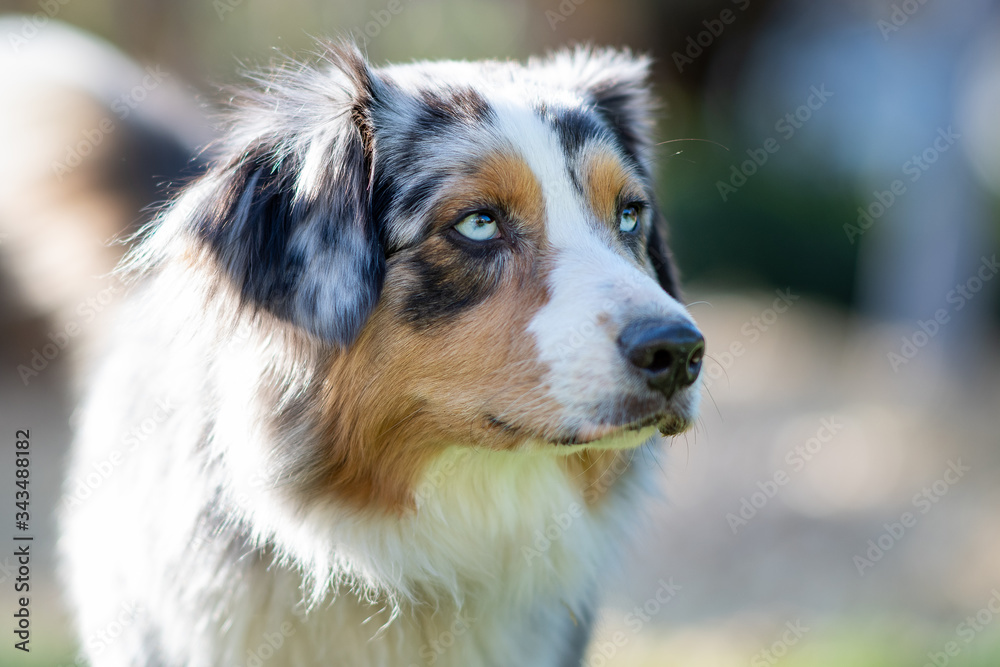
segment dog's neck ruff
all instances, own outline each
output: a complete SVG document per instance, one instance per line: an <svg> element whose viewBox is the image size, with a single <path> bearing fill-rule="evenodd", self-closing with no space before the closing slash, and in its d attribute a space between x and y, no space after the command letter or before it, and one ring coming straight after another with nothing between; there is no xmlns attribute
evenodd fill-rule
<svg viewBox="0 0 1000 667"><path fill-rule="evenodd" d="M567 455L562 450L501 452L462 446L449 447L429 465L415 491L415 508L396 514L371 515L327 504L310 510L302 522L288 522L273 535L281 552L301 562L309 607L322 606L332 590L350 590L361 599L414 608L446 602L462 607L471 599L489 600L497 604L516 604L539 599L562 598L572 610L582 613L581 604L588 599L615 544L622 541L615 532L634 523L634 510L627 502L649 482L646 469L653 449L651 445L624 454L618 466L587 485L578 477L588 471L567 466ZM630 458L638 456L643 463L631 466Z"/></svg>

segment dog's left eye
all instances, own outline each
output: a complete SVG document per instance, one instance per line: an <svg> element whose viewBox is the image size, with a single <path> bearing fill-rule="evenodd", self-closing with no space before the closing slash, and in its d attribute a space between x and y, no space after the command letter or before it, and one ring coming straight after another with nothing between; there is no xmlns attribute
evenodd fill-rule
<svg viewBox="0 0 1000 667"><path fill-rule="evenodd" d="M623 208L619 217L619 230L626 233L631 233L638 227L640 219L640 209L638 204L630 204Z"/></svg>
<svg viewBox="0 0 1000 667"><path fill-rule="evenodd" d="M467 238L474 241L485 241L493 239L500 235L497 222L492 216L484 212L477 212L469 215L462 219L455 227L458 232Z"/></svg>

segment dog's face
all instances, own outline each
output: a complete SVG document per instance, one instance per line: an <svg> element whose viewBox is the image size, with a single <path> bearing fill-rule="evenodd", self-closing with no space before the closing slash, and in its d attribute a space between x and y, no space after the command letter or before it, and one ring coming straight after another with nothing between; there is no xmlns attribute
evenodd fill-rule
<svg viewBox="0 0 1000 667"><path fill-rule="evenodd" d="M661 240L651 174L650 103L645 81L647 62L622 53L577 51L525 66L503 63L429 63L374 70L350 49L333 49L325 69L287 76L275 95L253 102L232 136L233 153L208 181L216 188L198 218L195 232L248 302L299 327L331 348L323 393L327 480L359 476L354 466L413 470L444 445L461 444L497 449L638 446L656 431L674 434L688 427L696 409L703 340L681 304L669 254Z"/></svg>

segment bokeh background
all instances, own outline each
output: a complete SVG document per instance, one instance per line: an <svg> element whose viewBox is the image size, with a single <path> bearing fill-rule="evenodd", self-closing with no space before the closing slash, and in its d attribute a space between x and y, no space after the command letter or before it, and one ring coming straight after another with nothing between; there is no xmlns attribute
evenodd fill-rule
<svg viewBox="0 0 1000 667"><path fill-rule="evenodd" d="M148 207L200 166L189 158L217 132L217 111L245 68L313 50L316 36L354 36L375 63L427 58L521 58L574 42L629 46L655 56L654 86L663 103L659 126L660 192L693 313L708 339L707 394L697 431L674 440L662 465L664 498L654 504L640 540L615 572L588 666L1000 666L1000 408L998 194L1000 190L1000 3L990 0L619 0L376 0L361 2L290 0L0 0L0 411L4 506L13 514L13 430L31 428L33 447L33 641L29 656L11 648L12 548L0 548L3 631L0 665L79 665L53 565L54 524L78 378L123 290L107 274L123 248L105 243L145 219ZM80 480L70 480L69 493L84 494Z"/></svg>

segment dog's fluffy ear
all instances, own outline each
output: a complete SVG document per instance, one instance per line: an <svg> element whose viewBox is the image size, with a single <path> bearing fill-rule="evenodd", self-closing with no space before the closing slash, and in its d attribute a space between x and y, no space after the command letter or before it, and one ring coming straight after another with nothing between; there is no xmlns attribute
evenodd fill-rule
<svg viewBox="0 0 1000 667"><path fill-rule="evenodd" d="M355 339L378 300L384 278L385 259L378 232L372 218L372 177L375 155L370 115L378 82L356 48L338 45L329 49L322 66L280 71L259 79L265 90L245 94L220 162L206 176L210 191L195 214L195 229L249 305L259 307L302 328L322 340L345 348Z"/></svg>
<svg viewBox="0 0 1000 667"><path fill-rule="evenodd" d="M547 61L538 64L551 67L563 86L567 81L589 98L613 132L621 146L648 175L652 174L652 151L655 105L649 86L651 60L647 56L635 55L628 50L604 49L577 47L576 49L557 52Z"/></svg>

